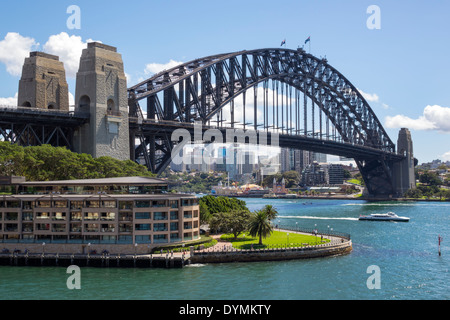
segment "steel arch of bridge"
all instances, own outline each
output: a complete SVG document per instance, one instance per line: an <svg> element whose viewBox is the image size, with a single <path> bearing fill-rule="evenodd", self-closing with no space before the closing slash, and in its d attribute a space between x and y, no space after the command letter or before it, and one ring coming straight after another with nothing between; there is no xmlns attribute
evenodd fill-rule
<svg viewBox="0 0 450 320"><path fill-rule="evenodd" d="M153 172L161 173L170 162L170 155L174 146L169 133L179 125L189 125L199 120L207 126L216 121L219 128L233 128L237 126L234 116L234 100L242 94L244 103L244 121L240 124L245 129L275 131L292 141L297 136L299 141L325 145L332 154L351 154L355 159L363 174L383 180L375 189L392 189L392 183L384 181L392 179L392 161L397 161L401 158L395 152L395 146L370 106L353 84L323 58L318 58L300 49L299 50L282 49L263 49L216 55L194 60L164 71L128 89L129 97L130 119L136 119L133 129L140 142L133 157L144 157L148 166ZM253 123L246 124L245 113L246 93L253 88ZM257 118L257 102L258 88L261 84L264 97L262 123ZM286 97L286 105L282 102L280 124L278 97L280 88L284 96L284 86L286 86L286 96L290 95L290 103ZM230 106L230 119L225 127L222 111L226 106ZM273 104L270 108L268 99L269 81L272 85ZM138 104L145 99L147 103L146 117ZM345 145L347 150L340 150L336 143ZM294 106L292 106L292 88L295 89L294 98ZM375 156L367 154L368 149L375 152ZM316 110L319 114L319 122L317 118ZM354 152L349 152L349 145ZM277 101L275 105L275 91ZM359 158L354 154L360 154Z"/></svg>

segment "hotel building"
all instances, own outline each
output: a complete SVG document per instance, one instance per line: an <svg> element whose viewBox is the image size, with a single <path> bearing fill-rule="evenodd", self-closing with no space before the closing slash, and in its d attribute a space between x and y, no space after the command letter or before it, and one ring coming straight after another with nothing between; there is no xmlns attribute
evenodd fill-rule
<svg viewBox="0 0 450 320"><path fill-rule="evenodd" d="M168 193L168 184L162 180L153 178L136 177L61 181L29 182L20 177L2 177L0 181L0 187L12 193L0 195L0 246L10 249L29 250L33 252L83 253L94 250L98 252L106 250L112 253L148 253L152 248L177 243L186 243L200 238L200 217L198 200L195 196Z"/></svg>

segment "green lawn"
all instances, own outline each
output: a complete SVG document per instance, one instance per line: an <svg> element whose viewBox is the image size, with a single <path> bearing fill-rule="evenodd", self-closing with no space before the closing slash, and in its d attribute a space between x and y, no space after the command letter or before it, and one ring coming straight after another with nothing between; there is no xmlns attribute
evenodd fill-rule
<svg viewBox="0 0 450 320"><path fill-rule="evenodd" d="M310 235L304 235L290 232L288 233L286 232L274 231L270 237L263 239L263 245L261 246L258 245L259 239L258 237L252 238L248 234L242 235L235 240L232 234L221 235L221 239L228 241L232 243L234 248L239 249L251 249L252 245L254 249L263 248L292 247L299 247L307 244L310 245L314 245L329 242L330 240L324 238L322 243L320 235L317 237Z"/></svg>

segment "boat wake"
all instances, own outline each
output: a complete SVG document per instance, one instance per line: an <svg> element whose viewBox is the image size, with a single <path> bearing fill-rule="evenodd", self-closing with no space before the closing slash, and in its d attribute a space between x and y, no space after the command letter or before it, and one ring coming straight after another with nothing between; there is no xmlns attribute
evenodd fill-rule
<svg viewBox="0 0 450 320"><path fill-rule="evenodd" d="M358 221L358 218L348 217L326 217L308 216L278 216L277 219L279 218L294 219L309 219L328 220L341 220Z"/></svg>

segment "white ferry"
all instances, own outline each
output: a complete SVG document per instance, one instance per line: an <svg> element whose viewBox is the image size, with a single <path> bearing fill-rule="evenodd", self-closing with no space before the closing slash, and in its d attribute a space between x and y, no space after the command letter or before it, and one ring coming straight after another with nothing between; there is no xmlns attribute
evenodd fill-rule
<svg viewBox="0 0 450 320"><path fill-rule="evenodd" d="M376 221L389 221L404 222L408 222L410 218L406 217L400 217L396 215L396 214L392 212L387 212L389 213L373 214L366 216L361 216L360 215L359 220Z"/></svg>

